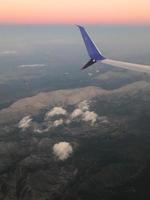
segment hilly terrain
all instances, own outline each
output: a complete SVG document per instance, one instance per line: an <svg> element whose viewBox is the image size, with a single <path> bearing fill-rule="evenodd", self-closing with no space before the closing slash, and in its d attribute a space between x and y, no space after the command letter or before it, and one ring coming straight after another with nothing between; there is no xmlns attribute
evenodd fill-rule
<svg viewBox="0 0 150 200"><path fill-rule="evenodd" d="M104 90L99 87L91 86L75 89L53 91L40 93L34 96L21 99L0 111L0 122L1 126L0 133L0 154L1 158L0 165L0 199L23 200L55 200L59 199L68 200L92 200L105 199L103 200L122 199L149 199L149 193L148 186L150 183L149 171L150 163L149 155L150 149L150 138L149 133L150 127L149 123L150 117L150 84L146 81L138 81L113 90Z"/></svg>

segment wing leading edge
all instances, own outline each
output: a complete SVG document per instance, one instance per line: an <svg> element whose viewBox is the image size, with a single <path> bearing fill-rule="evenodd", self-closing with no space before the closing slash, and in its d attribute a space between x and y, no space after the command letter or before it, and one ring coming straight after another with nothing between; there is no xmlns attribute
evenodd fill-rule
<svg viewBox="0 0 150 200"><path fill-rule="evenodd" d="M85 27L79 26L77 25L80 30L81 34L87 50L88 54L90 58L90 60L81 68L84 69L90 66L99 61L104 64L107 64L112 66L121 68L126 69L137 71L141 72L150 73L150 66L146 65L143 65L131 63L119 61L108 59L104 57L96 46L94 42L92 40L87 32L84 28Z"/></svg>

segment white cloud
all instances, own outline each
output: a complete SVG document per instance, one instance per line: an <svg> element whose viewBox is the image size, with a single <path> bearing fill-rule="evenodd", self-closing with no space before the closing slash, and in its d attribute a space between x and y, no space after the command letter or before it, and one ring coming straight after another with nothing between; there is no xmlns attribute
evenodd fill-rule
<svg viewBox="0 0 150 200"><path fill-rule="evenodd" d="M46 67L48 65L42 64L28 64L26 65L20 65L17 67L24 68L29 68L42 67Z"/></svg>
<svg viewBox="0 0 150 200"><path fill-rule="evenodd" d="M50 127L43 129L35 128L33 131L37 133L43 133L49 131Z"/></svg>
<svg viewBox="0 0 150 200"><path fill-rule="evenodd" d="M65 160L73 153L73 149L71 145L69 144L71 143L65 142L58 142L60 143L56 143L53 147L53 152L56 157L60 160Z"/></svg>
<svg viewBox="0 0 150 200"><path fill-rule="evenodd" d="M51 111L47 112L46 116L47 114L47 117L52 117L56 115L66 115L67 113L67 111L61 107L54 107Z"/></svg>
<svg viewBox="0 0 150 200"><path fill-rule="evenodd" d="M73 119L78 117L82 115L83 113L83 111L82 110L78 108L79 109L75 109L71 114L71 118Z"/></svg>
<svg viewBox="0 0 150 200"><path fill-rule="evenodd" d="M53 122L53 126L56 127L57 127L63 124L64 123L63 119L58 119L60 120L56 120Z"/></svg>
<svg viewBox="0 0 150 200"><path fill-rule="evenodd" d="M30 126L31 124L32 118L30 116L26 116L21 120L20 121L18 124L18 127L23 129L24 130Z"/></svg>
<svg viewBox="0 0 150 200"><path fill-rule="evenodd" d="M89 76L93 76L93 73L88 73Z"/></svg>
<svg viewBox="0 0 150 200"><path fill-rule="evenodd" d="M89 122L87 121L91 121L91 122L93 125L96 121L98 116L95 112L91 111L93 112L89 111L86 111L83 115L83 119L82 117L83 121Z"/></svg>
<svg viewBox="0 0 150 200"><path fill-rule="evenodd" d="M70 73L69 72L65 72L64 75L69 75Z"/></svg>
<svg viewBox="0 0 150 200"><path fill-rule="evenodd" d="M77 105L79 109L83 110L81 111L85 111L89 110L89 102L88 104L87 100L85 100L81 102Z"/></svg>
<svg viewBox="0 0 150 200"><path fill-rule="evenodd" d="M13 55L18 53L17 52L13 50L5 50L7 51L2 51L1 50L0 55L5 55L3 56L7 55L5 56L9 55Z"/></svg>
<svg viewBox="0 0 150 200"><path fill-rule="evenodd" d="M99 117L100 124L101 123L108 124L109 122L108 118L106 116L103 116Z"/></svg>
<svg viewBox="0 0 150 200"><path fill-rule="evenodd" d="M66 124L70 124L71 122L70 118L69 120L68 118L65 122Z"/></svg>
<svg viewBox="0 0 150 200"><path fill-rule="evenodd" d="M89 102L86 100L85 100L81 102L77 105L78 109L77 107L72 113L71 112L70 119L79 119L77 118L81 117L80 119L87 122L91 122L91 126L92 125L97 121L98 117L98 116L95 112L91 111L89 111Z"/></svg>

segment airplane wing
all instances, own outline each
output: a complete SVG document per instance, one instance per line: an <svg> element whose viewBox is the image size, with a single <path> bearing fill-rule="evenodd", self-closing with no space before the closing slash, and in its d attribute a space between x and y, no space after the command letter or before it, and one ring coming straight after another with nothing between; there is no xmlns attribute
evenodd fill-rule
<svg viewBox="0 0 150 200"><path fill-rule="evenodd" d="M105 58L101 53L92 40L87 32L84 28L84 27L77 25L80 31L84 42L90 59L82 68L83 69L84 69L92 65L97 62L100 62L104 64L110 65L112 66L121 68L126 69L137 71L141 72L150 73L150 66L146 65L137 64L125 62L109 59Z"/></svg>
<svg viewBox="0 0 150 200"><path fill-rule="evenodd" d="M87 50L88 54L90 58L90 60L84 65L82 69L84 69L95 63L99 60L103 60L105 59L102 55L98 48L97 48L95 44L90 37L84 28L84 27L77 25L80 30L81 34Z"/></svg>

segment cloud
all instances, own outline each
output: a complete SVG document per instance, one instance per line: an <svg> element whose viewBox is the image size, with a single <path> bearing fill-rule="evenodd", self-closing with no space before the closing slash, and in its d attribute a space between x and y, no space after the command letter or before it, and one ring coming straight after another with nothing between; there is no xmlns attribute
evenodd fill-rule
<svg viewBox="0 0 150 200"><path fill-rule="evenodd" d="M46 125L48 126L45 128L40 128L40 124L36 124L36 126L33 130L34 132L39 133L43 133L47 132L52 128L57 127L64 124L65 123L66 123L61 117L60 119L53 121L49 122L48 120Z"/></svg>
<svg viewBox="0 0 150 200"><path fill-rule="evenodd" d="M82 115L83 113L84 112L80 109L78 108L74 110L71 114L71 118L73 119L78 117Z"/></svg>
<svg viewBox="0 0 150 200"><path fill-rule="evenodd" d="M35 128L33 131L37 133L43 133L49 131L50 127L43 129Z"/></svg>
<svg viewBox="0 0 150 200"><path fill-rule="evenodd" d="M93 73L88 73L89 76L93 76Z"/></svg>
<svg viewBox="0 0 150 200"><path fill-rule="evenodd" d="M77 105L79 109L83 110L81 111L85 111L89 110L89 102L88 104L87 100L85 100L81 102Z"/></svg>
<svg viewBox="0 0 150 200"><path fill-rule="evenodd" d="M83 121L87 121L85 122L91 121L91 122L93 125L96 121L98 116L95 112L91 111L93 112L89 111L86 111L85 113L84 111L83 118L82 117Z"/></svg>
<svg viewBox="0 0 150 200"><path fill-rule="evenodd" d="M63 119L58 119L60 120L56 120L53 122L53 126L56 127L57 127L63 124L64 123Z"/></svg>
<svg viewBox="0 0 150 200"><path fill-rule="evenodd" d="M56 143L53 147L53 152L56 157L60 160L65 160L73 153L73 149L71 145L69 144L71 143L65 142L58 142L60 143Z"/></svg>
<svg viewBox="0 0 150 200"><path fill-rule="evenodd" d="M85 100L81 102L76 106L79 108L77 108L72 112L70 116L70 120L77 119L79 119L86 122L91 122L91 126L92 125L97 121L98 117L98 116L95 112L91 111L89 111L89 102L86 100ZM103 118L102 120L104 120Z"/></svg>
<svg viewBox="0 0 150 200"><path fill-rule="evenodd" d="M86 101L88 100L85 100L76 105L76 107L71 113L62 107L54 107L48 112L45 115L44 121L40 122L40 123L35 120L35 122L30 116L26 116L18 123L18 127L24 130L29 127L31 127L33 131L33 132L41 134L42 133L47 132L62 125L68 125L72 123L73 121L82 122L89 122L89 125L94 125L94 123L98 120L102 123L108 123L107 120L107 118L99 118L97 114L95 112L91 111L89 111L89 102Z"/></svg>
<svg viewBox="0 0 150 200"><path fill-rule="evenodd" d="M107 117L106 116L103 116L99 117L99 122L105 124L106 124L110 123Z"/></svg>
<svg viewBox="0 0 150 200"><path fill-rule="evenodd" d="M47 115L47 117L52 117L56 115L66 115L67 113L67 111L61 107L55 107L45 115Z"/></svg>
<svg viewBox="0 0 150 200"><path fill-rule="evenodd" d="M65 122L66 124L70 124L72 121L69 119L68 118Z"/></svg>
<svg viewBox="0 0 150 200"><path fill-rule="evenodd" d="M42 67L46 67L48 65L42 64L28 64L26 65L20 65L17 67L24 68L29 68Z"/></svg>
<svg viewBox="0 0 150 200"><path fill-rule="evenodd" d="M2 55L6 56L5 55L7 56L8 55L13 55L17 54L17 52L13 50L5 50L7 51L2 51L1 50L0 55L4 56Z"/></svg>
<svg viewBox="0 0 150 200"><path fill-rule="evenodd" d="M65 72L64 75L69 75L70 73L69 72Z"/></svg>
<svg viewBox="0 0 150 200"><path fill-rule="evenodd" d="M31 124L32 118L30 116L26 116L21 120L20 121L18 124L18 127L23 129L24 130L30 126Z"/></svg>

